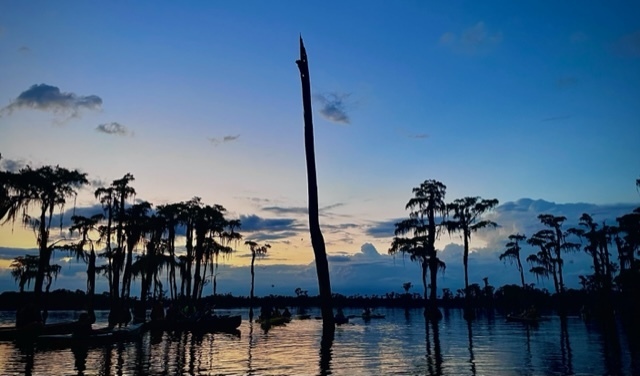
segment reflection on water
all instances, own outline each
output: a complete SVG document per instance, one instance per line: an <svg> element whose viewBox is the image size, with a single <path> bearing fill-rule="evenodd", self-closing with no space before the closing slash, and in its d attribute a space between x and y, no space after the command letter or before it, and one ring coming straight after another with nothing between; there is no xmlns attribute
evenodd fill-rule
<svg viewBox="0 0 640 376"><path fill-rule="evenodd" d="M15 347L12 343L0 342L0 375L49 375L53 374L78 375L143 375L147 374L180 375L214 374L219 375L259 375L306 374L358 376L376 374L473 375L603 374L622 375L640 374L638 366L638 337L624 330L620 323L604 326L594 322L585 322L575 316L562 319L555 317L536 326L508 323L499 315L479 315L475 321L467 324L459 310L445 311L441 322L426 321L420 309L408 311L391 309L379 311L386 314L386 319L366 322L355 317L349 325L337 327L334 335L323 337L322 320L295 320L288 325L264 331L247 320L247 310L232 311L245 314L240 336L225 334L210 334L194 336L189 333L147 333L138 342L79 350L47 350ZM51 312L51 319L63 320L75 314ZM13 319L12 314L0 313L0 325ZM359 314L358 310L348 311L344 314ZM106 315L97 321L106 322Z"/></svg>
<svg viewBox="0 0 640 376"><path fill-rule="evenodd" d="M469 359L471 374L474 376L476 375L476 371L474 355L473 350L473 337L472 330L471 321L467 321L468 344L469 355Z"/></svg>
<svg viewBox="0 0 640 376"><path fill-rule="evenodd" d="M442 356L440 344L438 321L428 319L425 325L426 339L426 349L427 367L429 375L442 375Z"/></svg>

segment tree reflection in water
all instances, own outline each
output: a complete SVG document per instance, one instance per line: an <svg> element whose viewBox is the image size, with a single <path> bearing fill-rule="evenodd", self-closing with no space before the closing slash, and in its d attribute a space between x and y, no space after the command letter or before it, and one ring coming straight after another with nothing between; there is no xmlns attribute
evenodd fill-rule
<svg viewBox="0 0 640 376"><path fill-rule="evenodd" d="M523 368L528 371L528 375L533 373L533 358L531 348L531 327L528 325L525 326L526 340L526 355L524 361L524 366Z"/></svg>
<svg viewBox="0 0 640 376"><path fill-rule="evenodd" d="M25 363L25 368L24 375L31 375L33 371L34 365L34 346L23 346L25 347L20 346L19 350L21 361Z"/></svg>
<svg viewBox="0 0 640 376"><path fill-rule="evenodd" d="M252 363L252 353L255 346L254 336L253 332L253 328L254 322L251 320L249 320L249 336L248 334L249 340L248 352L247 365L247 371L249 375L253 375L254 371Z"/></svg>
<svg viewBox="0 0 640 376"><path fill-rule="evenodd" d="M623 374L622 369L620 339L619 339L617 326L615 320L604 322L601 332L601 338L603 345L602 353L604 358L605 368L613 374Z"/></svg>
<svg viewBox="0 0 640 376"><path fill-rule="evenodd" d="M427 367L430 375L436 375L438 376L442 375L442 365L443 361L440 342L438 320L430 320L425 316L426 355L427 361ZM431 340L430 333L432 333L433 337Z"/></svg>
<svg viewBox="0 0 640 376"><path fill-rule="evenodd" d="M145 370L149 370L149 362L145 358L145 350L146 346L143 346L143 342L142 339L138 339L135 344L135 351L136 367L135 369L137 374L145 374Z"/></svg>
<svg viewBox="0 0 640 376"><path fill-rule="evenodd" d="M88 354L88 348L84 346L73 346L72 351L74 358L74 367L77 371L78 376L83 376L86 369L86 362Z"/></svg>
<svg viewBox="0 0 640 376"><path fill-rule="evenodd" d="M572 351L569 336L567 324L567 319L565 315L561 315L560 320L561 329L560 334L561 354L562 364L565 369L565 374L573 374L572 355Z"/></svg>
<svg viewBox="0 0 640 376"><path fill-rule="evenodd" d="M469 359L471 374L475 376L476 374L476 368L474 355L473 348L473 338L471 322L473 320L465 320L467 324L468 338L468 348L470 357Z"/></svg>
<svg viewBox="0 0 640 376"><path fill-rule="evenodd" d="M335 328L334 324L326 325L328 324L323 324L321 343L319 355L319 361L320 375L331 375L331 370L332 347L335 335Z"/></svg>

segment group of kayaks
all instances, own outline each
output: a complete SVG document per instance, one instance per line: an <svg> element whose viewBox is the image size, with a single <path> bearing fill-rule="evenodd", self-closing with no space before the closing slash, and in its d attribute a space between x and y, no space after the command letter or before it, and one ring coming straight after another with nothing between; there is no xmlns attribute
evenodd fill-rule
<svg viewBox="0 0 640 376"><path fill-rule="evenodd" d="M242 320L240 315L212 315L205 317L176 320L155 320L139 323L135 323L120 327L91 328L80 330L78 321L49 324L30 324L20 328L12 327L0 327L0 341L11 341L21 344L34 344L39 347L90 347L138 340L145 331L188 331L198 334L217 332L237 333Z"/></svg>

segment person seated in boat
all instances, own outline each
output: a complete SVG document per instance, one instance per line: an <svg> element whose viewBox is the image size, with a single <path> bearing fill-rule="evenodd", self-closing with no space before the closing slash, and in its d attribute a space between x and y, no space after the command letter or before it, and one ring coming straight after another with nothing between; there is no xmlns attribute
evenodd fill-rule
<svg viewBox="0 0 640 376"><path fill-rule="evenodd" d="M371 311L369 307L368 307L364 308L362 315L363 314L365 316L369 316L371 315Z"/></svg>
<svg viewBox="0 0 640 376"><path fill-rule="evenodd" d="M285 307L283 313L282 311L282 316L286 318L291 318L292 314L291 313L288 309L289 308Z"/></svg>
<svg viewBox="0 0 640 376"><path fill-rule="evenodd" d="M273 317L278 317L282 316L279 310L280 309L274 308L274 310L272 316Z"/></svg>
<svg viewBox="0 0 640 376"><path fill-rule="evenodd" d="M345 320L345 316L343 312L342 308L339 307L335 316L335 319L340 321Z"/></svg>
<svg viewBox="0 0 640 376"><path fill-rule="evenodd" d="M182 308L182 313L184 317L189 318L191 318L195 313L195 307L192 305L188 303Z"/></svg>
<svg viewBox="0 0 640 376"><path fill-rule="evenodd" d="M85 312L80 314L75 326L72 334L77 337L78 336L88 336L92 330L92 326L89 314Z"/></svg>
<svg viewBox="0 0 640 376"><path fill-rule="evenodd" d="M539 314L535 306L533 305L527 310L526 315L526 317L529 318L534 319L539 318Z"/></svg>
<svg viewBox="0 0 640 376"><path fill-rule="evenodd" d="M165 315L164 308L161 302L160 301L156 301L153 305L152 309L150 313L150 320L153 321L163 320L165 319Z"/></svg>
<svg viewBox="0 0 640 376"><path fill-rule="evenodd" d="M33 302L31 302L16 312L16 327L20 328L31 325L39 325L43 324L43 321L40 312Z"/></svg>
<svg viewBox="0 0 640 376"><path fill-rule="evenodd" d="M132 316L127 304L122 301L117 302L115 307L110 310L108 317L108 325L111 329L117 325L121 327L124 323L125 327L131 320Z"/></svg>
<svg viewBox="0 0 640 376"><path fill-rule="evenodd" d="M260 317L261 320L266 320L270 319L272 315L272 311L271 307L267 305L263 305L261 308Z"/></svg>
<svg viewBox="0 0 640 376"><path fill-rule="evenodd" d="M215 315L214 313L215 305L209 304L207 304L204 309L203 312L203 317L207 318L211 317Z"/></svg>
<svg viewBox="0 0 640 376"><path fill-rule="evenodd" d="M185 317L183 315L182 313L175 303L171 303L167 309L165 319L171 321L176 321L181 319Z"/></svg>

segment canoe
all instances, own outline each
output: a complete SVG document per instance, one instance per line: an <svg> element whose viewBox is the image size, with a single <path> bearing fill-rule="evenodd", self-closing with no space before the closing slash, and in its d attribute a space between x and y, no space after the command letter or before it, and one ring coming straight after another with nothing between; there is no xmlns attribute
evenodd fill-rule
<svg viewBox="0 0 640 376"><path fill-rule="evenodd" d="M12 327L0 327L0 341L31 340L40 335L46 335L69 334L76 328L76 324L75 320L70 322L64 322L42 325L44 324L36 323L30 324L20 328Z"/></svg>
<svg viewBox="0 0 640 376"><path fill-rule="evenodd" d="M296 318L300 320L306 320L311 318L311 315L309 314L298 314L300 315L296 315Z"/></svg>
<svg viewBox="0 0 640 376"><path fill-rule="evenodd" d="M62 334L42 335L35 337L35 342L38 347L47 348L56 348L79 347L85 348L105 345L114 343L118 343L132 341L139 339L144 331L144 325L140 323L127 326L122 328L93 330L85 334Z"/></svg>
<svg viewBox="0 0 640 376"><path fill-rule="evenodd" d="M189 331L199 333L224 332L236 332L238 327L241 325L242 319L240 315L213 315L200 318L173 320L158 320L147 322L145 325L147 329L152 330L179 331Z"/></svg>

